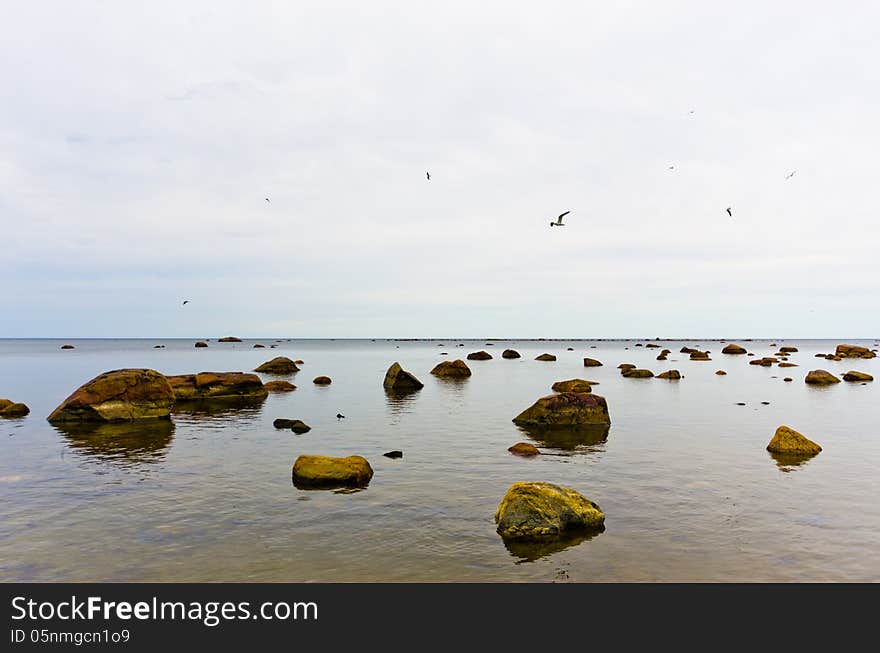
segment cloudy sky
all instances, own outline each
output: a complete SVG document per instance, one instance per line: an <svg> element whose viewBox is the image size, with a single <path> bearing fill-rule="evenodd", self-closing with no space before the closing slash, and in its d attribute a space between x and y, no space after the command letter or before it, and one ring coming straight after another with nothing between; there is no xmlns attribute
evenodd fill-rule
<svg viewBox="0 0 880 653"><path fill-rule="evenodd" d="M880 331L877 181L880 150L880 9L875 3L763 2L317 2L34 2L9 3L0 22L0 337L269 337L875 337ZM549 220L567 209L565 228L549 227Z"/></svg>

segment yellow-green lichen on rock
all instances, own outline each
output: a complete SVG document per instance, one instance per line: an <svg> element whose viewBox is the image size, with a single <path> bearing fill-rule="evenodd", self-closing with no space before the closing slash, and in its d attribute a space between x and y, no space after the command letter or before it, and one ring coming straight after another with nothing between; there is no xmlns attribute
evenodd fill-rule
<svg viewBox="0 0 880 653"><path fill-rule="evenodd" d="M170 419L171 408L175 400L174 391L165 376L152 369L122 369L106 372L82 385L53 411L47 419L51 423L74 422L121 422L145 419Z"/></svg>
<svg viewBox="0 0 880 653"><path fill-rule="evenodd" d="M522 539L537 539L557 537L568 532L587 529L598 530L603 529L605 516L599 506L573 489L545 482L517 482L510 487L499 505L494 517L497 527L497 531L503 538Z"/></svg>
<svg viewBox="0 0 880 653"><path fill-rule="evenodd" d="M292 478L294 486L302 488L366 487L373 475L373 470L368 461L361 456L355 455L344 457L333 457L314 455L300 455L294 463L292 470Z"/></svg>
<svg viewBox="0 0 880 653"><path fill-rule="evenodd" d="M590 393L591 393L592 389L591 381L580 379L569 379L571 380L558 381L553 384L551 389L556 392Z"/></svg>
<svg viewBox="0 0 880 653"><path fill-rule="evenodd" d="M767 448L771 453L801 455L807 456L814 455L822 451L822 447L788 426L783 425L778 427L774 435Z"/></svg>

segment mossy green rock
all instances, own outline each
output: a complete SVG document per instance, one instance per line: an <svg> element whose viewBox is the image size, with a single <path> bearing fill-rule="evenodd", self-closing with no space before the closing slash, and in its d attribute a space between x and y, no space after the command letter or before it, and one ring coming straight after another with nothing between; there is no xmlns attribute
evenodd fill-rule
<svg viewBox="0 0 880 653"><path fill-rule="evenodd" d="M539 398L534 404L512 419L517 425L547 428L599 424L611 424L606 400L604 397L590 393L580 393L564 392Z"/></svg>
<svg viewBox="0 0 880 653"><path fill-rule="evenodd" d="M386 389L393 390L417 390L423 388L423 383L417 379L414 375L402 369L398 362L394 362L387 370L383 381L383 385Z"/></svg>
<svg viewBox="0 0 880 653"><path fill-rule="evenodd" d="M78 422L121 422L148 419L170 419L170 412L175 400L174 392L167 378L155 370L147 369L122 369L106 372L89 381L76 390L46 418L51 423Z"/></svg>
<svg viewBox="0 0 880 653"><path fill-rule="evenodd" d="M815 385L827 385L839 383L840 379L825 370L814 370L809 372L805 378L805 383Z"/></svg>
<svg viewBox="0 0 880 653"><path fill-rule="evenodd" d="M557 381L552 385L551 389L556 392L587 393L592 393L592 386L590 381L582 379L569 379L571 380Z"/></svg>
<svg viewBox="0 0 880 653"><path fill-rule="evenodd" d="M767 450L773 453L782 454L807 455L813 455L818 453L822 450L821 446L807 438L795 430L785 425L778 427L771 441L767 446Z"/></svg>
<svg viewBox="0 0 880 653"><path fill-rule="evenodd" d="M277 357L258 366L254 371L259 373L278 374L291 374L299 371L299 368L294 361L286 357Z"/></svg>
<svg viewBox="0 0 880 653"><path fill-rule="evenodd" d="M17 403L7 399L0 399L0 417L11 418L24 417L30 413L30 409L23 403Z"/></svg>
<svg viewBox="0 0 880 653"><path fill-rule="evenodd" d="M503 538L518 539L541 539L557 537L571 531L603 529L605 516L599 506L573 489L545 482L520 482L512 485L503 498L494 516L498 532Z"/></svg>
<svg viewBox="0 0 880 653"><path fill-rule="evenodd" d="M303 488L363 487L368 484L373 475L373 470L367 460L361 456L357 455L345 457L334 457L311 455L301 455L296 460L292 469L292 479L295 486Z"/></svg>
<svg viewBox="0 0 880 653"><path fill-rule="evenodd" d="M264 398L268 396L268 390L256 374L236 372L202 372L195 374L168 376L168 381L172 388L177 401L220 399Z"/></svg>

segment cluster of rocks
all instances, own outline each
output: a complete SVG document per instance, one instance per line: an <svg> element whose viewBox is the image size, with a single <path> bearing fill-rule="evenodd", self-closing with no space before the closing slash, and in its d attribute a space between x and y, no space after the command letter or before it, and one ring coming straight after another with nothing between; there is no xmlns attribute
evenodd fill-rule
<svg viewBox="0 0 880 653"><path fill-rule="evenodd" d="M6 399L0 398L0 417L7 418L17 418L27 416L30 412L28 406L23 403L19 403Z"/></svg>

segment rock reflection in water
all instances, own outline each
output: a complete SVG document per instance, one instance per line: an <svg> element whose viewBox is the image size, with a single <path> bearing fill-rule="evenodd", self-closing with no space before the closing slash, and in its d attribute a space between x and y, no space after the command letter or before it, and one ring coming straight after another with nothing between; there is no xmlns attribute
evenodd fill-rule
<svg viewBox="0 0 880 653"><path fill-rule="evenodd" d="M176 402L171 412L175 416L206 417L223 417L257 415L265 402L265 397L257 398L231 398L181 401Z"/></svg>
<svg viewBox="0 0 880 653"><path fill-rule="evenodd" d="M517 426L517 428L541 446L571 452L581 449L595 450L607 440L611 425L583 425L585 426L571 427L541 428L526 426Z"/></svg>
<svg viewBox="0 0 880 653"><path fill-rule="evenodd" d="M404 414L411 412L415 401L421 389L407 390L397 390L385 388L386 405L388 406L390 417L397 418Z"/></svg>
<svg viewBox="0 0 880 653"><path fill-rule="evenodd" d="M775 462L780 471L787 473L795 471L804 466L818 454L786 454L767 452Z"/></svg>
<svg viewBox="0 0 880 653"><path fill-rule="evenodd" d="M157 419L134 422L89 424L85 423L69 423L57 424L52 427L63 436L72 451L119 464L123 466L132 466L144 464L154 464L162 461L173 438L175 427L171 420Z"/></svg>
<svg viewBox="0 0 880 653"><path fill-rule="evenodd" d="M510 555L518 559L515 564L535 561L573 547L593 538L605 531L604 525L602 528L577 531L558 537L538 540L501 538Z"/></svg>

